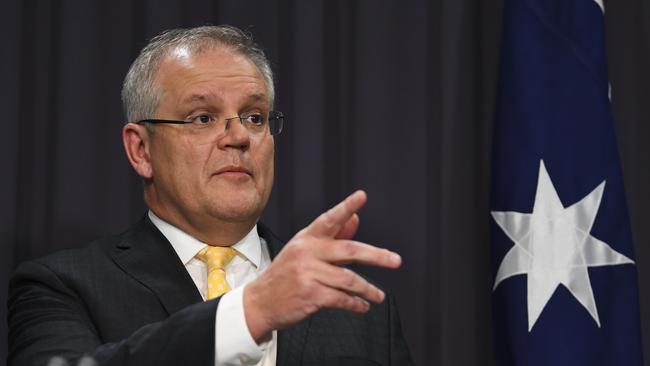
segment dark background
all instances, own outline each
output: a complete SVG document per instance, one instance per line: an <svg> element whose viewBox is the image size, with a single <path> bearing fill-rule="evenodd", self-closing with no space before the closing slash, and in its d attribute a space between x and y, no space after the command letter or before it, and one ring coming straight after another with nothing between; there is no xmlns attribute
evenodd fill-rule
<svg viewBox="0 0 650 366"><path fill-rule="evenodd" d="M78 246L93 238L122 231L144 214L141 183L125 159L119 133L123 121L119 93L128 66L149 38L166 28L227 23L249 30L268 53L276 73L278 109L288 115L285 130L276 140L276 183L263 220L286 240L321 212L359 187L368 191L370 201L361 214L362 224L358 239L401 252L405 263L398 271L365 270L394 292L400 304L403 327L417 365L492 365L491 294L494 272L489 258L489 199L490 149L495 102L502 1L473 0L368 1L247 0L217 1L160 0L140 1L63 1L13 0L0 3L1 64L0 203L0 303L6 303L6 283L13 269L19 262L64 248ZM610 75L617 132L634 233L640 284L646 365L650 365L650 213L650 163L649 89L650 2L642 0L606 1L606 17ZM6 308L0 307L0 359L6 358Z"/></svg>

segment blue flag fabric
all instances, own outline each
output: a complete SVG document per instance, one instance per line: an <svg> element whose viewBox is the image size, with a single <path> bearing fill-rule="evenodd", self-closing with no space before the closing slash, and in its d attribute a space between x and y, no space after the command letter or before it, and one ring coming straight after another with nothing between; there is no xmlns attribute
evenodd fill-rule
<svg viewBox="0 0 650 366"><path fill-rule="evenodd" d="M602 2L593 0L505 0L499 87L494 138L491 208L494 279L493 300L495 348L498 365L573 365L643 365L642 358L636 266L609 97Z"/></svg>

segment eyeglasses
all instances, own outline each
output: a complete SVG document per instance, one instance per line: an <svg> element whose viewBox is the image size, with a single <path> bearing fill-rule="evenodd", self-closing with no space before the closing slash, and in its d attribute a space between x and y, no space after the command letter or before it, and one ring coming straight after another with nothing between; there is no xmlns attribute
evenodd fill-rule
<svg viewBox="0 0 650 366"><path fill-rule="evenodd" d="M281 133L283 127L284 117L283 113L279 111L270 111L267 116L261 113L256 113L243 114L238 116L220 119L213 115L208 113L204 113L199 115L190 117L186 120L145 119L135 122L138 124L143 124L147 123L154 124L176 124L191 125L192 130L199 132L204 132L213 131L217 128L220 132L224 132L229 129L231 120L237 120L253 135L260 136L269 131L271 135L277 135Z"/></svg>

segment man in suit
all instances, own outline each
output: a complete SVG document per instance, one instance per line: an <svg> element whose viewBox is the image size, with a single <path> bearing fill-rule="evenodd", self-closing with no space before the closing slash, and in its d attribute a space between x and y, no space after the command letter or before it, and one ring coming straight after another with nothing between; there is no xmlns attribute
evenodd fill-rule
<svg viewBox="0 0 650 366"><path fill-rule="evenodd" d="M258 221L270 195L273 178L274 135L282 130L283 114L272 111L274 94L272 74L267 59L250 37L234 27L208 27L163 32L149 43L133 63L125 79L122 96L128 121L122 135L128 160L144 182L144 198L150 210L141 221L122 234L96 241L83 248L62 252L20 265L11 281L9 307L9 365L45 365L55 357L62 363L76 363L82 356L104 365L411 365L393 299L368 281L340 265L353 263L397 269L402 260L396 253L352 240L359 222L356 212L365 204L366 194L358 190L295 235L286 246Z"/></svg>

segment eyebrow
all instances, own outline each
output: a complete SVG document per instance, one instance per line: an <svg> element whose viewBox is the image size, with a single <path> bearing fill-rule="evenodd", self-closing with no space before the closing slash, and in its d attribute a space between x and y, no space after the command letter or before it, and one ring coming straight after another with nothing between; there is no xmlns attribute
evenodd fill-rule
<svg viewBox="0 0 650 366"><path fill-rule="evenodd" d="M245 99L247 99L254 102L264 101L268 100L267 99L266 95L262 93L257 93L259 94L254 94L250 95Z"/></svg>
<svg viewBox="0 0 650 366"><path fill-rule="evenodd" d="M186 98L182 100L181 104L187 104L195 102L206 102L213 99L222 100L222 98L215 94L212 93L208 94L192 94ZM245 97L245 100L249 102L263 102L268 99L264 93L258 93L254 94L251 94Z"/></svg>
<svg viewBox="0 0 650 366"><path fill-rule="evenodd" d="M186 98L183 99L181 103L184 104L195 102L205 102L211 99L216 99L220 100L221 99L218 95L212 94L192 94Z"/></svg>

